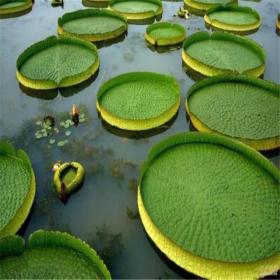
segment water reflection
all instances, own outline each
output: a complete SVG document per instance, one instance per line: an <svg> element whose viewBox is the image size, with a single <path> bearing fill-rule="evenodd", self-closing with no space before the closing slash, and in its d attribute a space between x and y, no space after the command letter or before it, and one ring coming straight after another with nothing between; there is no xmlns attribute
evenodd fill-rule
<svg viewBox="0 0 280 280"><path fill-rule="evenodd" d="M94 43L98 49L105 47L108 47L114 44L119 43L125 40L125 39L127 35L127 31L123 34L122 34L119 36L115 38L109 40L97 42L94 42Z"/></svg>
<svg viewBox="0 0 280 280"><path fill-rule="evenodd" d="M147 42L146 41L146 46L151 50L154 52L160 53L164 53L169 52L180 49L182 47L182 43L176 44L177 45L167 46L156 46L151 44Z"/></svg>
<svg viewBox="0 0 280 280"><path fill-rule="evenodd" d="M104 120L101 117L99 113L99 118L101 119L102 125L104 129L113 134L124 138L135 139L148 138L162 133L170 128L173 124L177 118L178 114L178 111L175 116L170 120L164 124L156 128L151 129L143 131L132 131L120 129L109 124Z"/></svg>
<svg viewBox="0 0 280 280"><path fill-rule="evenodd" d="M59 91L62 97L70 97L82 91L86 88L90 86L97 78L99 71L99 69L95 74L85 81L79 84L73 86L62 88L46 90L40 90L29 88L19 83L19 86L22 92L31 97L41 99L47 100L51 100L57 97Z"/></svg>

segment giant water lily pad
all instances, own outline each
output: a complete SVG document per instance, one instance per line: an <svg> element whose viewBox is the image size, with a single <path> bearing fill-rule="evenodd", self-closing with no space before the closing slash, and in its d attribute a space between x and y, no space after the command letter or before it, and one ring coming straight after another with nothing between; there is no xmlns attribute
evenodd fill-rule
<svg viewBox="0 0 280 280"><path fill-rule="evenodd" d="M259 150L266 150L275 148L280 146L280 125L279 121L280 117L280 86L260 79L246 76L239 76L228 75L224 76L219 76L207 79L197 83L188 91L186 106L189 115L193 124L199 131L212 132L218 133L235 138L244 142Z"/></svg>
<svg viewBox="0 0 280 280"><path fill-rule="evenodd" d="M19 236L11 236L0 240L0 278L3 279L111 279L110 274L105 265L93 249L88 246L85 242L66 233L39 230L30 235L28 245L25 245L24 239Z"/></svg>
<svg viewBox="0 0 280 280"><path fill-rule="evenodd" d="M185 28L179 24L175 24L168 22L158 22L160 23L155 23L147 27L146 31L145 36L146 41L153 45L158 46L166 46L175 45L183 42L186 36Z"/></svg>
<svg viewBox="0 0 280 280"><path fill-rule="evenodd" d="M263 48L254 41L250 39L242 37L238 35L217 31L212 33L200 32L193 34L184 41L182 56L184 63L192 70L206 76L213 76L233 72L246 74L258 77L263 74L265 67L265 54Z"/></svg>
<svg viewBox="0 0 280 280"><path fill-rule="evenodd" d="M26 219L30 211L35 195L35 178L30 160L23 150L16 151L14 147L8 143L0 140L0 178L1 182L0 191L0 238L16 233L20 228Z"/></svg>
<svg viewBox="0 0 280 280"><path fill-rule="evenodd" d="M162 15L163 10L162 9L162 5L161 0L111 0L109 3L109 7L110 9L119 13L126 17L129 20L127 21L132 23L144 20L153 19L158 17Z"/></svg>
<svg viewBox="0 0 280 280"><path fill-rule="evenodd" d="M86 40L94 42L107 40L116 38L123 34L127 31L127 23L126 19L122 16L111 11L104 9L84 9L64 14L61 18L58 19L58 32L59 34L75 36Z"/></svg>
<svg viewBox="0 0 280 280"><path fill-rule="evenodd" d="M248 34L257 31L261 24L261 19L258 13L254 10L248 7L239 7L225 6L221 6L210 10L206 13L204 17L205 23L213 29L218 30L223 30L235 33L242 34Z"/></svg>
<svg viewBox="0 0 280 280"><path fill-rule="evenodd" d="M42 41L36 43L25 50L19 57L17 61L17 77L20 83L28 88L37 89L52 89L66 87L78 84L88 79L96 73L99 67L99 59L97 50L95 46L89 42L76 38L51 36Z"/></svg>
<svg viewBox="0 0 280 280"><path fill-rule="evenodd" d="M19 16L29 12L32 8L32 0L0 0L0 18L5 18Z"/></svg>
<svg viewBox="0 0 280 280"><path fill-rule="evenodd" d="M280 174L278 169L268 160L256 151L248 146L223 136L212 134L192 132L176 135L165 140L153 147L142 169L138 194L138 206L142 222L148 234L155 243L170 259L183 268L202 277L214 279L254 279L273 272L279 270L280 258L280 225L279 221L280 209Z"/></svg>
<svg viewBox="0 0 280 280"><path fill-rule="evenodd" d="M167 122L175 115L178 110L180 102L180 91L179 86L174 78L166 75L148 72L137 72L133 73L129 73L118 76L104 83L99 90L97 97L97 108L104 120L111 125L122 129L138 131L151 129L159 126Z"/></svg>
<svg viewBox="0 0 280 280"><path fill-rule="evenodd" d="M233 5L237 5L238 0L184 0L184 5L187 10L192 13L199 15L204 15L207 10L217 7L221 5L226 5L230 4Z"/></svg>

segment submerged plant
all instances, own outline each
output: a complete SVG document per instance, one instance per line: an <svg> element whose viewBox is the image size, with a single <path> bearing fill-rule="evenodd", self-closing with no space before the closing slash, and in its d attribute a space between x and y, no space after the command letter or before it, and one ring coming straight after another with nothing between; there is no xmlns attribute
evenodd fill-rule
<svg viewBox="0 0 280 280"><path fill-rule="evenodd" d="M68 143L69 143L69 139L61 139L62 133L64 137L70 137L72 133L71 127L76 126L80 123L85 123L87 119L85 112L88 110L83 106L83 112L79 113L76 105L74 105L70 114L72 119L67 118L67 114L60 114L58 117L67 119L59 122L60 130L55 125L55 121L54 117L50 116L44 117L43 121L39 120L36 121L36 126L40 127L34 134L35 138L38 140L45 138L48 138L48 145L52 145L56 144L58 147L62 147ZM66 130L62 130L63 127ZM75 121L74 123L73 118Z"/></svg>
<svg viewBox="0 0 280 280"><path fill-rule="evenodd" d="M228 5L237 6L238 2L238 0L194 0L184 0L184 6L189 12L197 15L204 16L205 12L212 8L214 8L223 5Z"/></svg>

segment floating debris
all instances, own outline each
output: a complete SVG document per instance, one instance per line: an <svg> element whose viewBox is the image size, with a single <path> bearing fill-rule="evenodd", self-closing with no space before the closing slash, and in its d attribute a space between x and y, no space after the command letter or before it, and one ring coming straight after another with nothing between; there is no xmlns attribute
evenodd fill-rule
<svg viewBox="0 0 280 280"><path fill-rule="evenodd" d="M177 13L177 16L181 18L188 19L189 18L189 14L188 10L186 10L183 8L181 6Z"/></svg>

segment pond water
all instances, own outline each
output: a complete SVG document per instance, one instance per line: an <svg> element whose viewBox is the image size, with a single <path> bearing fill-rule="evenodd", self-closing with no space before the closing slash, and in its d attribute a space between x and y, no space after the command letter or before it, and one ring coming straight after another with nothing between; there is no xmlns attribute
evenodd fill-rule
<svg viewBox="0 0 280 280"><path fill-rule="evenodd" d="M152 145L170 135L192 129L183 106L187 90L194 82L182 69L181 50L158 54L147 47L144 38L145 25L129 25L128 35L124 41L99 49L101 65L97 78L86 87L59 94L53 99L45 100L28 95L21 90L15 76L15 66L17 57L26 47L50 35L56 34L57 18L66 12L82 8L81 0L65 0L64 9L51 7L48 0L37 0L31 12L19 18L0 20L0 85L0 137L8 139L28 153L32 161L36 175L37 187L36 199L30 216L20 233L25 237L37 229L50 229L70 232L91 244L104 259L114 278L195 278L194 275L184 273L161 255L148 239L138 216L136 201L137 180L140 166ZM181 85L181 106L176 119L166 131L156 130L153 136L145 135L140 139L132 139L102 125L97 113L95 105L96 92L102 83L116 75L131 71L153 71L173 75ZM280 37L275 34L275 22L279 7L279 1L267 0L259 2L249 1L240 1L240 5L247 5L259 10L263 20L262 26L258 32L249 36L261 44L267 52L267 60L264 78L279 83L279 69ZM87 171L84 186L64 204L59 200L52 185L52 166L57 160L68 161L75 160L82 163ZM182 4L181 2L164 2L164 10L163 19L181 23L185 26L188 35L200 30L205 30L203 18L191 15L187 21L173 16ZM51 138L57 141L53 144L49 143L50 138L35 139L34 133L40 128L36 123L48 115L55 117L59 133ZM85 113L85 121L77 127L63 128L59 123L70 118L69 113L73 104L77 105L81 112ZM265 153L276 165L280 166L278 152ZM56 144L67 139L68 143L62 146Z"/></svg>

